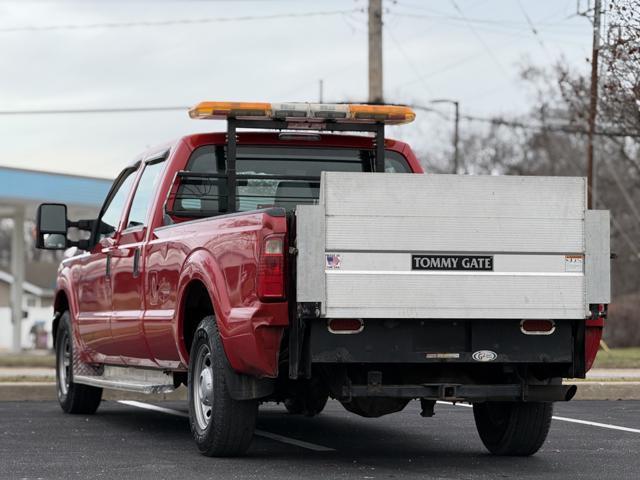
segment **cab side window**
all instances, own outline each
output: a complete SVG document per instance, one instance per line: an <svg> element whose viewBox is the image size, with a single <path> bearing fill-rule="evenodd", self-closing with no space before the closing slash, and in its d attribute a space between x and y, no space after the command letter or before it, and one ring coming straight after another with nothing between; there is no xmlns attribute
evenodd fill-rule
<svg viewBox="0 0 640 480"><path fill-rule="evenodd" d="M136 189L128 217L126 228L133 228L145 225L152 199L158 183L164 162L162 160L146 164L140 180Z"/></svg>
<svg viewBox="0 0 640 480"><path fill-rule="evenodd" d="M136 176L137 167L126 170L122 173L117 181L119 184L115 193L107 200L108 204L101 218L101 226L99 234L99 239L113 236L116 231L123 212L124 207Z"/></svg>

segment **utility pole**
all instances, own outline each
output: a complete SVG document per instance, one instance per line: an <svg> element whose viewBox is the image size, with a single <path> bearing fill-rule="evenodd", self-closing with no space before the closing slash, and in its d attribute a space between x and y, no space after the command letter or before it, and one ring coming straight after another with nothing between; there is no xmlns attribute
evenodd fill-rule
<svg viewBox="0 0 640 480"><path fill-rule="evenodd" d="M601 12L601 0L595 0L594 7L592 56L591 67L590 102L588 130L587 165L587 184L588 188L587 197L587 202L588 208L594 208L596 201L596 191L594 161L594 139L596 123L598 94L598 58L600 46Z"/></svg>
<svg viewBox="0 0 640 480"><path fill-rule="evenodd" d="M11 286L11 317L13 325L13 332L12 351L16 353L21 351L22 345L23 302L23 287L25 276L25 244L24 231L25 213L23 207L16 207L13 216L13 228L11 242L11 271L13 278L13 282Z"/></svg>
<svg viewBox="0 0 640 480"><path fill-rule="evenodd" d="M369 87L369 103L383 103L383 71L382 48L382 0L369 0L369 7L368 11L369 15L368 32L368 65Z"/></svg>
<svg viewBox="0 0 640 480"><path fill-rule="evenodd" d="M320 79L319 82L319 103L323 103L323 79Z"/></svg>

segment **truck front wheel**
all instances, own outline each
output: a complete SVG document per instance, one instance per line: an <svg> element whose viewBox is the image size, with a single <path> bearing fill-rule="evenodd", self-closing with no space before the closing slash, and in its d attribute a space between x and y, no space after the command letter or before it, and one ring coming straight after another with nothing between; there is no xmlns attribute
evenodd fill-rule
<svg viewBox="0 0 640 480"><path fill-rule="evenodd" d="M553 412L553 404L541 402L486 402L474 404L473 409L476 426L480 437L486 448L492 453L497 455L518 456L528 456L537 452L546 439L549 430Z"/></svg>
<svg viewBox="0 0 640 480"><path fill-rule="evenodd" d="M224 372L226 359L217 328L215 317L207 316L200 323L195 333L190 354L188 381L188 393L189 415L191 430L200 452L208 456L237 456L246 452L251 442L255 427L258 403L254 400L234 400L230 395L225 381Z"/></svg>
<svg viewBox="0 0 640 480"><path fill-rule="evenodd" d="M69 312L65 311L60 319L57 332L55 349L56 351L56 377L57 395L60 405L64 412L74 414L91 414L95 413L100 404L102 396L102 389L96 387L80 384L73 383L73 344L72 331Z"/></svg>

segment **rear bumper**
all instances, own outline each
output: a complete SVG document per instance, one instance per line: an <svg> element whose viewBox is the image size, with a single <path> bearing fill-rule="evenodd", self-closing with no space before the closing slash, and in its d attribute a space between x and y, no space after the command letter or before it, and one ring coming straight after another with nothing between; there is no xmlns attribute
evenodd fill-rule
<svg viewBox="0 0 640 480"><path fill-rule="evenodd" d="M342 390L343 398L347 401L351 398L357 397L380 398L388 397L393 398L419 398L429 400L462 401L476 402L489 401L531 401L544 402L569 401L575 394L578 388L574 385L532 385L510 384L479 385L439 384L415 385L388 385L368 384L366 385L345 385Z"/></svg>
<svg viewBox="0 0 640 480"><path fill-rule="evenodd" d="M580 377L580 369L584 370L584 320L558 320L554 332L549 335L527 335L521 331L520 320L479 319L475 320L416 320L364 319L365 328L358 334L336 334L329 332L325 319L310 320L309 345L309 357L312 364L352 364L357 363L450 365L455 364L496 365L551 364L567 366L567 375ZM490 352L490 355L478 356L473 354L482 351Z"/></svg>

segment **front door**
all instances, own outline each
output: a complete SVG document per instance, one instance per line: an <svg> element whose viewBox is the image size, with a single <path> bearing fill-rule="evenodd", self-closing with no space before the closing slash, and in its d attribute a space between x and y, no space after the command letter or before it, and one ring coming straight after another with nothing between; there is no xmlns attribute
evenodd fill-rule
<svg viewBox="0 0 640 480"><path fill-rule="evenodd" d="M101 362L106 360L105 356L108 352L104 349L110 341L110 334L109 321L111 314L111 278L109 270L110 252L113 242L112 238L104 238L88 253L79 261L78 270L80 277L77 282L78 306L78 312L76 320L79 335L85 346L85 350L92 356L92 360Z"/></svg>
<svg viewBox="0 0 640 480"><path fill-rule="evenodd" d="M113 357L108 349L111 339L110 319L112 314L112 265L114 248L117 243L117 235L121 218L135 178L136 166L124 170L115 181L100 212L98 226L93 233L96 241L94 247L80 259L79 277L77 281L78 309L77 321L79 336L94 361L98 362L121 363L118 356Z"/></svg>

